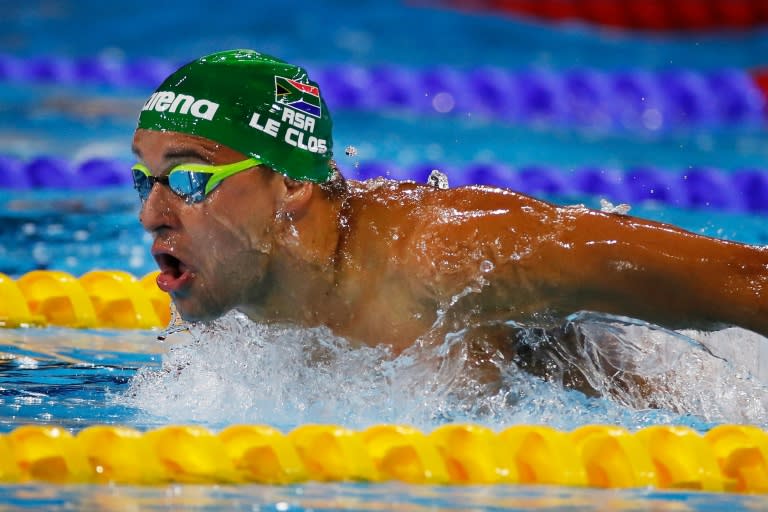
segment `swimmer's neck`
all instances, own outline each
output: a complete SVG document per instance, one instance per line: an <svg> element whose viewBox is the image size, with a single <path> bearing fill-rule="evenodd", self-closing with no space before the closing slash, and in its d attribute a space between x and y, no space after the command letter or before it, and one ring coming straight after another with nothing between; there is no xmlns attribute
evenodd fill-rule
<svg viewBox="0 0 768 512"><path fill-rule="evenodd" d="M409 346L428 329L435 319L437 304L422 298L416 301L411 297L410 286L403 286L405 277L398 279L386 274L383 267L402 257L388 252L389 240L382 241L376 226L370 227L378 218L369 211L380 206L368 190L354 187L348 195L333 199L321 194L310 202L308 209L286 222L277 223L275 229L281 230L275 237L276 243L264 284L236 308L255 322L286 323L308 328L323 327L357 345L387 345L398 351ZM382 262L382 254L386 254L387 262Z"/></svg>
<svg viewBox="0 0 768 512"><path fill-rule="evenodd" d="M349 305L349 298L339 297L340 269L344 263L345 244L350 224L351 213L346 196L330 199L318 186L304 208L289 215L279 215L275 225L274 249L264 282L236 308L255 321L266 322L288 322L306 327L329 326L333 331L345 314L345 304Z"/></svg>

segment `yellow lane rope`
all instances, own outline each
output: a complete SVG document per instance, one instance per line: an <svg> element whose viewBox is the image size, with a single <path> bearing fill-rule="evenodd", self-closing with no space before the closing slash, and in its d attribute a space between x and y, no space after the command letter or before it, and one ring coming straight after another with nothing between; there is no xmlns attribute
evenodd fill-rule
<svg viewBox="0 0 768 512"><path fill-rule="evenodd" d="M201 426L164 426L144 433L128 427L99 425L87 427L74 435L56 426L26 425L0 436L0 481L11 482L162 484L171 482L217 484L255 483L288 484L310 481L331 482L343 481L372 482L399 481L414 484L542 484L612 488L649 488L761 493L768 493L768 434L756 426L720 425L703 434L684 426L650 426L633 433L618 426L588 425L566 433L546 426L516 425L497 432L482 426L467 424L444 425L427 434L408 426L382 424L358 431L335 425L302 425L286 434L266 425L234 425L215 433Z"/></svg>
<svg viewBox="0 0 768 512"><path fill-rule="evenodd" d="M27 273L15 280L0 272L0 326L13 327L32 325L42 326L51 325L75 328L99 328L140 329L162 328L168 325L170 317L170 297L158 288L155 282L157 272L150 273L139 279L125 271L93 270L77 278L67 272L38 270Z"/></svg>

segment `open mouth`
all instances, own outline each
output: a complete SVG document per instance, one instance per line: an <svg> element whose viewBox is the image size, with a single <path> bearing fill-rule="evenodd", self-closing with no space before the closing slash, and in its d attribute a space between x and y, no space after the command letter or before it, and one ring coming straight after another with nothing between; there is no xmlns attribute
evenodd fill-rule
<svg viewBox="0 0 768 512"><path fill-rule="evenodd" d="M156 253L154 257L160 269L160 273L157 278L157 283L159 288L168 293L178 292L192 277L191 271L183 261L167 253Z"/></svg>

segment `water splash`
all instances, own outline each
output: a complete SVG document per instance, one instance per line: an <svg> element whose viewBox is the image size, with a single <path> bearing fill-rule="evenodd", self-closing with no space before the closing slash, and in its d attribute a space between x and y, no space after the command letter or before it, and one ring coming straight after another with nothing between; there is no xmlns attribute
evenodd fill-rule
<svg viewBox="0 0 768 512"><path fill-rule="evenodd" d="M188 324L184 321L174 303L170 302L170 317L169 322L165 329L157 336L157 340L163 342L170 336L177 333L187 331L189 328Z"/></svg>
<svg viewBox="0 0 768 512"><path fill-rule="evenodd" d="M139 408L143 413L173 423L200 423L216 427L238 422L271 424L286 429L308 422L334 423L359 428L383 422L410 424L426 430L449 421L470 421L499 429L515 423L538 423L566 429L589 423L611 423L633 427L662 423L684 423L700 428L719 422L768 423L765 386L746 365L724 359L692 337L622 317L582 313L571 316L560 330L560 337L552 337L539 327L522 327L510 322L503 324L516 333L509 341L519 354L547 355L548 361L534 372L522 358L510 358L492 346L467 342L479 326L446 333L437 327L397 357L385 347L358 347L324 329L254 323L235 311L215 322L174 334L176 342L166 355L161 369L140 369L126 393L116 399L121 404ZM747 331L728 330L719 341L724 345L739 343ZM496 369L495 378L488 378L488 367Z"/></svg>
<svg viewBox="0 0 768 512"><path fill-rule="evenodd" d="M614 213L622 215L627 215L631 209L631 205L623 203L615 205L611 202L606 199L602 198L600 200L600 211L607 213Z"/></svg>
<svg viewBox="0 0 768 512"><path fill-rule="evenodd" d="M610 395L619 402L635 408L653 407L696 414L710 422L751 423L764 424L768 421L768 388L755 363L759 361L757 351L743 350L722 350L727 347L743 347L749 343L762 345L765 351L768 340L748 331L734 328L706 335L695 331L680 332L672 331L624 317L600 317L588 313L574 319L574 325L584 340L582 361L587 373L600 378L595 384L597 388Z"/></svg>

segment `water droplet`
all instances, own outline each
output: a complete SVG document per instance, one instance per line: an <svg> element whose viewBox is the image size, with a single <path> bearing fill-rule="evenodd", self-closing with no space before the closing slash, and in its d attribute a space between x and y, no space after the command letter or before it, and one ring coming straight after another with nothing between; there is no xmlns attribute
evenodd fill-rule
<svg viewBox="0 0 768 512"><path fill-rule="evenodd" d="M649 108L643 112L641 117L644 125L648 130L654 131L659 129L663 126L663 122L664 122L662 113L658 109L654 108Z"/></svg>
<svg viewBox="0 0 768 512"><path fill-rule="evenodd" d="M491 271L495 268L494 264L491 261L487 260L483 260L480 265L480 269L482 273L487 273Z"/></svg>
<svg viewBox="0 0 768 512"><path fill-rule="evenodd" d="M436 94L432 101L433 108L438 112L442 113L446 113L450 112L454 109L455 105L455 101L453 95L449 93L445 92L441 92Z"/></svg>
<svg viewBox="0 0 768 512"><path fill-rule="evenodd" d="M430 174L428 178L427 183L432 186L439 189L449 189L449 184L447 175L436 169L433 169Z"/></svg>

